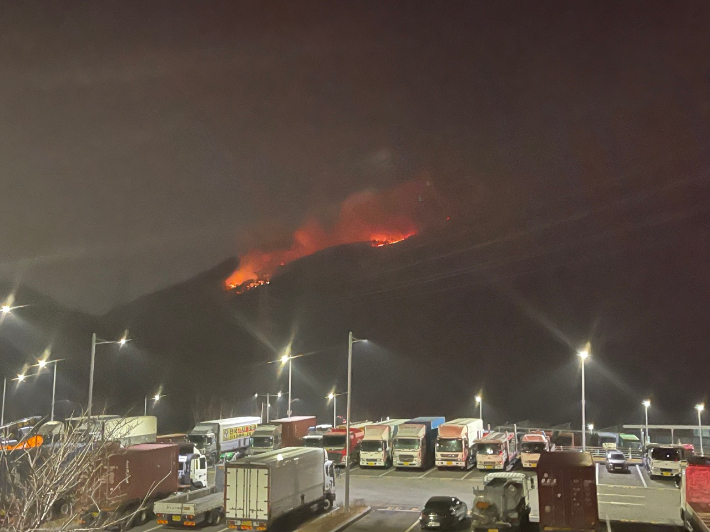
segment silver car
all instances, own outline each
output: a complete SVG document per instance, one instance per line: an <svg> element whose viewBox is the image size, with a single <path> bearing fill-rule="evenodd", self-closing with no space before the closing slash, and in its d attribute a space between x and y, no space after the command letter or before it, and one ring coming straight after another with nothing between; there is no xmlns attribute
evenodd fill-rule
<svg viewBox="0 0 710 532"><path fill-rule="evenodd" d="M608 450L606 456L606 461L605 459L606 468L608 472L613 472L617 471L622 472L628 472L629 470L627 460L623 452L616 450Z"/></svg>

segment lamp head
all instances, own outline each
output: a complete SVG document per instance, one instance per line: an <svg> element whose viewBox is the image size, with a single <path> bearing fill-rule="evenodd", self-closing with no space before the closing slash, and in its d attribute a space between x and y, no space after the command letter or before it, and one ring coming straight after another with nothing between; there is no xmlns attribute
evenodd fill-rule
<svg viewBox="0 0 710 532"><path fill-rule="evenodd" d="M590 356L589 351L585 349L585 350L580 351L578 354L584 362L584 360L585 360Z"/></svg>
<svg viewBox="0 0 710 532"><path fill-rule="evenodd" d="M644 407L648 408L652 405L651 404L650 400L644 400L642 403Z"/></svg>
<svg viewBox="0 0 710 532"><path fill-rule="evenodd" d="M255 399L258 398L258 393L255 393L254 396Z"/></svg>
<svg viewBox="0 0 710 532"><path fill-rule="evenodd" d="M38 361L38 365L41 370L47 366L47 360L43 359L41 359Z"/></svg>
<svg viewBox="0 0 710 532"><path fill-rule="evenodd" d="M11 309L12 308L8 305L3 305L0 309L0 310L3 314L7 314L10 313Z"/></svg>
<svg viewBox="0 0 710 532"><path fill-rule="evenodd" d="M482 397L479 395L478 394L475 398L476 403L480 403L482 401Z"/></svg>
<svg viewBox="0 0 710 532"><path fill-rule="evenodd" d="M705 405L702 403L695 406L695 408L699 411L697 412L702 412L704 409Z"/></svg>
<svg viewBox="0 0 710 532"><path fill-rule="evenodd" d="M25 380L26 376L25 374L18 374L17 378L18 382L23 382Z"/></svg>
<svg viewBox="0 0 710 532"><path fill-rule="evenodd" d="M593 431L594 429L594 424L588 424L588 430Z"/></svg>
<svg viewBox="0 0 710 532"><path fill-rule="evenodd" d="M283 355L280 360L282 364L284 364L288 362L290 357L287 355Z"/></svg>
<svg viewBox="0 0 710 532"><path fill-rule="evenodd" d="M126 337L122 337L118 342L119 346L122 347L126 344L127 340Z"/></svg>
<svg viewBox="0 0 710 532"><path fill-rule="evenodd" d="M331 400L335 397L334 393L331 392L327 397L330 401Z"/></svg>
<svg viewBox="0 0 710 532"><path fill-rule="evenodd" d="M283 393L279 391L277 395L278 398L281 398L282 394Z"/></svg>
<svg viewBox="0 0 710 532"><path fill-rule="evenodd" d="M161 396L159 395L161 394L156 394L154 397L154 401L157 402L158 402Z"/></svg>

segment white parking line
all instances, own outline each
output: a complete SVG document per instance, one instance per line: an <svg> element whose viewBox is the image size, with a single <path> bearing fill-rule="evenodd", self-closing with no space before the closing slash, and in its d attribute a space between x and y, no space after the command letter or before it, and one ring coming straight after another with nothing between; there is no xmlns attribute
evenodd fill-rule
<svg viewBox="0 0 710 532"><path fill-rule="evenodd" d="M599 485L599 463L595 463L595 468L596 484Z"/></svg>
<svg viewBox="0 0 710 532"><path fill-rule="evenodd" d="M636 465L636 469L643 484L646 489L648 486L644 478L641 470L639 465Z"/></svg>
<svg viewBox="0 0 710 532"><path fill-rule="evenodd" d="M159 528L161 528L164 526L162 525L157 525L157 526L147 529L141 532L150 532Z"/></svg>
<svg viewBox="0 0 710 532"><path fill-rule="evenodd" d="M467 478L470 475L477 471L476 467L475 469L474 467L473 469L461 478L461 480L463 480Z"/></svg>
<svg viewBox="0 0 710 532"><path fill-rule="evenodd" d="M406 532L410 532L413 528L419 524L419 520L417 520L404 531Z"/></svg>
<svg viewBox="0 0 710 532"><path fill-rule="evenodd" d="M390 473L396 469L393 466L386 471L378 476L378 477L382 477L389 474Z"/></svg>
<svg viewBox="0 0 710 532"><path fill-rule="evenodd" d="M598 497L619 497L636 498L640 498L645 499L646 497L642 495L635 495L619 494L613 493L615 494L611 494L597 493Z"/></svg>
<svg viewBox="0 0 710 532"><path fill-rule="evenodd" d="M417 477L416 478L420 479L425 477L432 472L436 470L436 468L431 468L422 475Z"/></svg>

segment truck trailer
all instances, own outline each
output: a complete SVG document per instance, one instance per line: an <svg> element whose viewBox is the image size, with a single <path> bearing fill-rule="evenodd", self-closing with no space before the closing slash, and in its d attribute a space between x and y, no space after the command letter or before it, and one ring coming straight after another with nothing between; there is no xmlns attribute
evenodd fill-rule
<svg viewBox="0 0 710 532"><path fill-rule="evenodd" d="M681 515L686 529L703 532L710 532L710 457L702 456L689 457L688 464L682 473L680 490L681 494Z"/></svg>
<svg viewBox="0 0 710 532"><path fill-rule="evenodd" d="M360 467L391 467L393 460L393 441L398 432L398 427L406 423L407 419L394 419L372 424L364 427L364 437L360 444Z"/></svg>
<svg viewBox="0 0 710 532"><path fill-rule="evenodd" d="M238 462L225 464L225 514L228 527L239 530L266 530L279 518L296 511L308 509L331 509L335 500L335 485L333 464L322 449L302 447L298 448L286 448L244 458Z"/></svg>
<svg viewBox="0 0 710 532"><path fill-rule="evenodd" d="M438 468L458 468L466 470L476 465L476 456L475 441L482 437L484 429L482 420L477 418L460 418L440 425L435 450L435 463Z"/></svg>
<svg viewBox="0 0 710 532"><path fill-rule="evenodd" d="M398 427L398 433L393 442L394 452L393 463L398 468L427 468L434 464L435 458L435 443L438 436L438 428L446 422L444 417L417 417Z"/></svg>
<svg viewBox="0 0 710 532"><path fill-rule="evenodd" d="M118 450L101 461L94 470L91 484L99 487L90 494L79 488L79 497L84 499L81 504L89 509L80 518L81 524L94 528L114 525L122 529L126 529L133 525L143 524L149 520L155 502L175 493L178 489L178 444L139 444Z"/></svg>
<svg viewBox="0 0 710 532"><path fill-rule="evenodd" d="M188 434L188 441L194 443L198 450L214 464L218 461L220 454L227 452L245 450L249 447L250 437L260 422L260 418L255 416L247 416L199 422Z"/></svg>

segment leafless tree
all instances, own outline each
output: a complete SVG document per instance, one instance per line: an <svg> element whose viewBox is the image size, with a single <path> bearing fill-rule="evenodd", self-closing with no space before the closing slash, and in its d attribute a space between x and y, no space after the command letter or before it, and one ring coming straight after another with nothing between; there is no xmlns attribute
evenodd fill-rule
<svg viewBox="0 0 710 532"><path fill-rule="evenodd" d="M93 419L77 426L70 424L47 424L16 444L3 446L0 452L0 532L33 532L43 530L101 530L112 523L105 520L101 523L82 525L81 518L100 502L106 504L108 459L122 450L116 441L124 428L121 423L114 423L109 433L92 431ZM116 524L132 520L134 515L109 516ZM130 510L136 515L145 509L146 498Z"/></svg>

